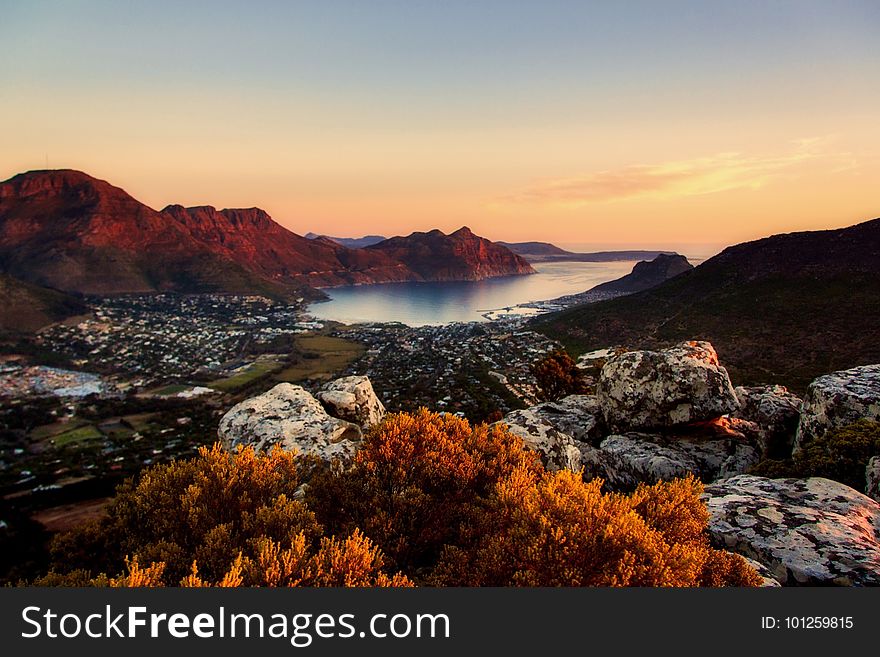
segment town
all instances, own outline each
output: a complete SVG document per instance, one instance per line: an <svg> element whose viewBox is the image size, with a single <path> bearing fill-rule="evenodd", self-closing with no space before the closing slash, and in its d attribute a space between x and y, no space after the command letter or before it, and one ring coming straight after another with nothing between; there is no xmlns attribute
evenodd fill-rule
<svg viewBox="0 0 880 657"><path fill-rule="evenodd" d="M498 420L509 411L535 402L538 394L530 368L558 344L524 328L522 318L421 327L378 323L349 326L313 320L304 302L279 302L261 297L158 294L89 299L90 314L40 330L21 353L5 352L0 361L0 497L32 512L55 504L111 494L115 485L149 465L193 454L200 446L213 444L220 416L234 404L286 380L313 390L329 379L350 374L367 374L388 411L406 411L424 407L481 422Z"/></svg>

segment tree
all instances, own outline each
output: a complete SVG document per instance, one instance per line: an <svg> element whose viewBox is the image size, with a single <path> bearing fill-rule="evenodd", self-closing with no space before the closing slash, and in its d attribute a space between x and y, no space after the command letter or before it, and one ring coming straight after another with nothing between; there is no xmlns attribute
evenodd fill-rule
<svg viewBox="0 0 880 657"><path fill-rule="evenodd" d="M571 394L587 394L590 390L583 373L572 358L565 350L560 349L550 353L531 367L543 400L555 401Z"/></svg>

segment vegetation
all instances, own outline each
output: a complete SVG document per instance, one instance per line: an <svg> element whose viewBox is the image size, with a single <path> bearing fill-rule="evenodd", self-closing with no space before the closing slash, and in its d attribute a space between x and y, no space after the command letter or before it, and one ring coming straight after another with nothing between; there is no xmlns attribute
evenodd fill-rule
<svg viewBox="0 0 880 657"><path fill-rule="evenodd" d="M583 371L579 369L573 358L564 350L557 350L550 353L533 366L532 370L542 396L545 400L554 401L572 394L588 394L590 389L585 379Z"/></svg>
<svg viewBox="0 0 880 657"><path fill-rule="evenodd" d="M784 460L767 459L757 464L752 470L753 474L774 478L797 477L822 477L838 481L858 490L865 490L865 471L868 460L873 456L880 455L880 423L865 419L841 428L829 431L823 436L814 440L790 459Z"/></svg>
<svg viewBox="0 0 880 657"><path fill-rule="evenodd" d="M760 580L742 558L711 549L706 535L707 511L699 499L700 485L694 478L642 487L632 495L602 494L600 481L585 482L577 472L548 473L520 440L501 427L471 426L467 421L422 410L415 414L393 414L371 432L351 466L326 468L278 449L264 455L247 448L232 454L215 447L202 449L196 458L150 468L120 488L106 518L58 536L52 544L53 570L34 582L41 585L182 586L389 586L430 585L697 586L756 585ZM304 480L309 482L304 498L299 494Z"/></svg>

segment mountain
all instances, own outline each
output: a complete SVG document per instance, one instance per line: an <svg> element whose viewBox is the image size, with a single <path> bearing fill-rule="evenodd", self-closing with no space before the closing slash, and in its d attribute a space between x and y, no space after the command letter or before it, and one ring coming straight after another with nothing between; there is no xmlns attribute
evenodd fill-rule
<svg viewBox="0 0 880 657"><path fill-rule="evenodd" d="M218 210L210 206L186 208L174 204L162 210L162 215L172 219L198 242L212 252L270 281L292 281L297 284L321 287L352 284L411 280L414 276L406 267L382 254L349 249L327 238L309 239L293 233L271 219L268 214L259 208Z"/></svg>
<svg viewBox="0 0 880 657"><path fill-rule="evenodd" d="M24 282L4 274L0 274L0 307L3 311L0 315L0 332L30 332L71 316L86 312L87 308L81 300L66 294Z"/></svg>
<svg viewBox="0 0 880 657"><path fill-rule="evenodd" d="M26 281L68 292L107 294L156 291L205 292L213 291L274 294L302 286L272 282L217 254L196 239L186 227L137 201L121 189L77 171L55 170L20 174L0 184L0 270Z"/></svg>
<svg viewBox="0 0 880 657"><path fill-rule="evenodd" d="M259 208L219 210L210 206L189 207L173 204L157 212L118 188L76 170L53 170L22 173L0 184L0 271L25 281L67 292L95 294L142 293L160 291L189 293L216 292L317 298L323 295L314 288L351 284L432 280L470 280L512 273L530 273L531 268L507 250L468 233L468 238L443 236L450 243L443 248L442 240L433 240L428 250L434 255L423 261L409 250L417 248L414 242L391 249L350 249L328 238L308 239L285 229Z"/></svg>
<svg viewBox="0 0 880 657"><path fill-rule="evenodd" d="M359 238L348 238L325 236L310 232L304 236L308 239L324 238L351 249L358 249L373 245L388 239L386 237L377 235L369 235Z"/></svg>
<svg viewBox="0 0 880 657"><path fill-rule="evenodd" d="M463 227L448 235L436 229L429 232L415 232L405 237L394 237L363 249L363 251L382 253L405 264L425 280L480 280L497 276L530 274L536 272L527 261L503 246L476 235L468 227Z"/></svg>
<svg viewBox="0 0 880 657"><path fill-rule="evenodd" d="M530 262L559 262L564 261L587 262L605 262L635 260L650 260L659 255L673 255L673 252L665 251L638 250L607 251L587 253L578 253L565 250L550 243L542 242L522 242L518 243L496 242L517 254L522 256Z"/></svg>
<svg viewBox="0 0 880 657"><path fill-rule="evenodd" d="M738 384L777 382L802 390L816 375L880 360L880 218L848 228L778 235L726 248L722 253L652 289L608 301L580 306L534 320L535 329L558 339L575 352L613 345L649 348L669 345L685 339L704 339L713 342Z"/></svg>
<svg viewBox="0 0 880 657"><path fill-rule="evenodd" d="M684 256L678 254L672 255L661 254L652 260L637 262L630 273L618 279L601 284L592 288L589 292L607 292L623 294L630 294L654 287L686 271L693 269L693 267Z"/></svg>

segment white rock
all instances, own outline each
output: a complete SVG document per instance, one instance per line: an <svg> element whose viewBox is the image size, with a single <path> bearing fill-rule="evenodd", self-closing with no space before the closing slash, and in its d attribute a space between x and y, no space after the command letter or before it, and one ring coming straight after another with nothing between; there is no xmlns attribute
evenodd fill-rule
<svg viewBox="0 0 880 657"><path fill-rule="evenodd" d="M770 479L748 475L740 475L706 487L704 497L710 513L709 532L714 544L755 560L767 567L775 579L784 585L880 585L880 504L844 484L821 478L799 479Z"/></svg>
<svg viewBox="0 0 880 657"><path fill-rule="evenodd" d="M496 424L507 425L511 433L521 438L526 448L537 452L540 456L543 464L548 470L555 471L563 469L578 470L581 464L581 452L573 438L569 435L555 428L548 420L532 409L524 409L511 412L503 420Z"/></svg>
<svg viewBox="0 0 880 657"><path fill-rule="evenodd" d="M762 456L773 458L788 458L791 454L795 435L800 417L800 411L803 401L783 386L774 385L770 386L736 387L735 391L741 407L732 414L733 417L753 422L759 426Z"/></svg>
<svg viewBox="0 0 880 657"><path fill-rule="evenodd" d="M631 490L641 483L653 484L659 481L667 481L692 474L707 483L740 474L758 462L760 458L756 447L731 438L707 439L698 437L664 436L656 434L629 433L621 435L613 435L604 439L598 448L588 447L582 450L582 462L585 478L602 477L611 490L626 491Z"/></svg>
<svg viewBox="0 0 880 657"><path fill-rule="evenodd" d="M315 396L325 407L329 414L334 416L360 425L365 428L375 425L382 421L386 412L383 404L378 398L368 377L364 376L350 376L334 380L324 385Z"/></svg>
<svg viewBox="0 0 880 657"><path fill-rule="evenodd" d="M643 430L673 427L697 421L713 419L736 410L739 404L726 369L720 365L714 348L707 342L687 342L663 351L631 351L611 358L602 369L597 390L600 405L608 426L615 431Z"/></svg>
<svg viewBox="0 0 880 657"><path fill-rule="evenodd" d="M352 457L362 438L362 431L358 425L330 416L313 396L302 387L283 382L263 394L237 404L224 415L220 422L218 433L225 448L232 449L240 445L252 446L259 450L265 450L277 444L285 449L316 456L327 461L335 459L347 460Z"/></svg>
<svg viewBox="0 0 880 657"><path fill-rule="evenodd" d="M819 377L810 384L803 406L794 446L796 452L831 429L850 424L862 418L880 420L880 364L874 364L836 372Z"/></svg>
<svg viewBox="0 0 880 657"><path fill-rule="evenodd" d="M866 494L874 500L880 501L880 456L873 456L868 462L866 468Z"/></svg>

